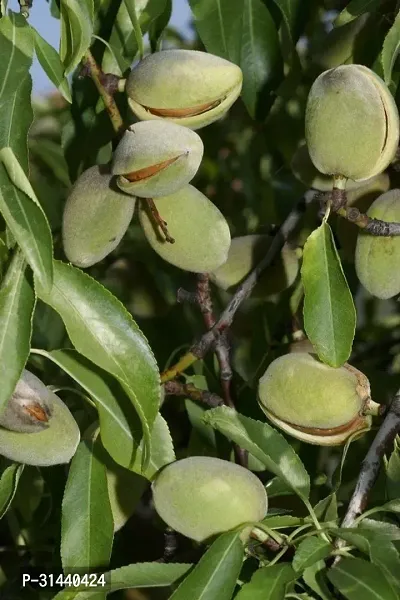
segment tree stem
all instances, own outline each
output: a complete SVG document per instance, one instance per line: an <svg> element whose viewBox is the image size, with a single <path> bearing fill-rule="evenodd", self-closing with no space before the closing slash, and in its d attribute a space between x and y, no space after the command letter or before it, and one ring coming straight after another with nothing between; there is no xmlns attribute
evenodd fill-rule
<svg viewBox="0 0 400 600"><path fill-rule="evenodd" d="M105 87L102 82L102 72L89 49L84 56L84 62L92 79L95 84L98 91L103 100L104 104L109 116L114 129L117 134L121 133L125 127L119 110L112 95Z"/></svg>

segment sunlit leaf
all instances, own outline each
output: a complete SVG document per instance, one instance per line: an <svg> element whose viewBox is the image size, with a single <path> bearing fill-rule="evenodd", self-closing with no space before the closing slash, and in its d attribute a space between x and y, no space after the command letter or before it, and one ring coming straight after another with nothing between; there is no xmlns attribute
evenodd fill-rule
<svg viewBox="0 0 400 600"><path fill-rule="evenodd" d="M356 314L353 299L347 283L329 225L324 223L310 235L304 247L303 263L301 272L305 295L304 306L304 325L307 335L321 360L331 366L336 367L343 365L350 356L356 323Z"/></svg>
<svg viewBox="0 0 400 600"><path fill-rule="evenodd" d="M26 265L23 255L16 251L0 289L0 354L1 374L0 397L0 412L12 395L23 370L29 355L32 330L32 318L35 302L34 292L26 277Z"/></svg>

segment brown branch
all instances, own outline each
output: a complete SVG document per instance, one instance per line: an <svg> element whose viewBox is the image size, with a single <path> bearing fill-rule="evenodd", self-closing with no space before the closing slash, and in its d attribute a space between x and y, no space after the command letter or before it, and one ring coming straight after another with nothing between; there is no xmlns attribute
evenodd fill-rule
<svg viewBox="0 0 400 600"><path fill-rule="evenodd" d="M378 219L372 218L365 214L360 212L356 207L348 207L346 208L340 208L337 212L340 216L355 224L364 231L374 236L382 236L387 237L400 235L400 223L392 222L388 222Z"/></svg>
<svg viewBox="0 0 400 600"><path fill-rule="evenodd" d="M342 523L342 527L348 528L353 526L356 519L365 509L367 505L369 494L378 476L383 457L387 448L392 444L396 436L400 431L400 389L392 402L374 440L371 445L363 461L356 486L353 494L348 506L346 514Z"/></svg>
<svg viewBox="0 0 400 600"><path fill-rule="evenodd" d="M209 331L205 333L179 361L161 375L162 382L172 379L199 359L203 358L224 332L230 326L239 307L250 295L264 270L272 263L276 256L298 224L305 211L307 205L313 201L315 194L309 191L293 209L280 227L271 244L265 256L256 267L238 288L233 297L217 321Z"/></svg>
<svg viewBox="0 0 400 600"><path fill-rule="evenodd" d="M167 381L164 386L164 390L166 395L182 396L201 403L213 408L223 405L224 403L223 399L215 393L212 393L207 390L202 390L190 384L186 384L176 381Z"/></svg>
<svg viewBox="0 0 400 600"><path fill-rule="evenodd" d="M117 134L122 133L125 128L124 123L119 110L111 93L103 84L103 77L105 76L97 64L89 49L84 56L84 64L98 91L104 103L104 105L108 113L114 129Z"/></svg>

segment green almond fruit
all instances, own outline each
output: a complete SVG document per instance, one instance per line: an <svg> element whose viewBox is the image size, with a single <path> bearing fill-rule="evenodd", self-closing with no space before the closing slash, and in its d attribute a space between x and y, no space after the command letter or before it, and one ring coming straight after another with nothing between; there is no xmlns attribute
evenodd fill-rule
<svg viewBox="0 0 400 600"><path fill-rule="evenodd" d="M54 395L35 375L24 369L11 397L7 403L0 416L0 426L9 430L28 433L36 432L48 427L50 417L52 413Z"/></svg>
<svg viewBox="0 0 400 600"><path fill-rule="evenodd" d="M361 183L356 189L348 190L346 195L347 201L347 207L357 208L362 213L366 213L374 201L383 193L389 190L390 186L390 179L387 173L382 173L374 177ZM359 229L352 223L346 219L338 217L336 231L338 239L340 243L340 247L347 260L354 262L358 233Z"/></svg>
<svg viewBox="0 0 400 600"><path fill-rule="evenodd" d="M369 429L372 421L370 414L378 411L378 405L371 400L369 383L364 374L347 364L339 368L333 368L319 361L316 355L305 352L295 352L280 357L273 361L259 381L259 404L270 421L285 432L298 439L307 443L328 446L343 444L351 436Z"/></svg>
<svg viewBox="0 0 400 600"><path fill-rule="evenodd" d="M242 282L266 254L273 238L267 235L261 235L253 234L232 239L227 259L224 263L210 274L210 279L221 289L228 290ZM299 262L296 252L286 245L272 265L266 269L254 291L254 297L266 297L277 294L291 286L296 279L299 269Z"/></svg>
<svg viewBox="0 0 400 600"><path fill-rule="evenodd" d="M62 232L64 251L66 256L71 263L83 268L91 266L99 262L114 250L120 242L128 227L132 218L135 206L135 199L119 190L106 166L100 166L96 165L85 171L78 179L74 185L66 202L63 215Z"/></svg>
<svg viewBox="0 0 400 600"><path fill-rule="evenodd" d="M233 104L240 94L243 78L241 69L236 65L220 57L204 52L192 50L176 49L153 53L146 57L131 71L126 84L126 91L130 108L140 120L167 119L192 129L199 129L221 118Z"/></svg>
<svg viewBox="0 0 400 600"><path fill-rule="evenodd" d="M312 162L320 172L331 176L361 181L370 178L384 171L395 156L399 140L399 116L395 102L387 86L374 72L362 65L344 65L324 72L317 78L311 88L307 102L305 123L306 140Z"/></svg>
<svg viewBox="0 0 400 600"><path fill-rule="evenodd" d="M400 294L400 271L399 267L400 255L400 236L386 237L374 236L362 231L358 234L355 257L355 265L358 278L364 287L374 296L381 299L388 299ZM383 194L375 201L367 212L369 217L383 220L389 222L400 222L400 189L394 189Z"/></svg>
<svg viewBox="0 0 400 600"><path fill-rule="evenodd" d="M176 531L198 542L203 542L214 536L248 523L262 520L267 512L267 496L264 486L256 476L246 469L233 463L212 457L191 457L172 463L164 468L156 478L152 485L154 505L157 512L167 525Z"/></svg>
<svg viewBox="0 0 400 600"><path fill-rule="evenodd" d="M125 192L139 197L150 198L167 195L173 193L191 181L200 166L203 154L203 144L201 138L193 131L187 128L168 121L157 120L140 122L130 126L119 143L113 155L112 174L120 176L116 179L118 187Z"/></svg>
<svg viewBox="0 0 400 600"><path fill-rule="evenodd" d="M152 248L166 261L181 269L193 272L209 272L213 271L226 261L231 241L229 227L223 215L218 209L205 195L189 184L174 194L158 198L154 202L161 217L167 224L169 233L176 242L172 244L167 242L155 223L145 203L141 202L139 210L139 218L145 235Z"/></svg>
<svg viewBox="0 0 400 600"><path fill-rule="evenodd" d="M28 371L24 371L22 377L23 385L17 386L19 390L24 389L23 394L26 398L28 392L28 387L31 391L31 415L42 416L35 403L44 408L47 418L46 427L32 429L30 433L21 431L18 422L15 430L11 430L13 423L8 420L7 425L8 429L0 426L0 454L13 461L26 464L40 466L48 466L66 463L70 461L75 452L80 440L80 434L79 427L68 409L61 399L50 390L36 377Z"/></svg>
<svg viewBox="0 0 400 600"><path fill-rule="evenodd" d="M291 168L294 176L306 186L324 192L331 191L334 183L333 175L327 175L319 172L312 162L306 143L302 142L293 155L291 162ZM357 189L375 179L375 177L361 182L350 180L347 181L346 186L347 192Z"/></svg>

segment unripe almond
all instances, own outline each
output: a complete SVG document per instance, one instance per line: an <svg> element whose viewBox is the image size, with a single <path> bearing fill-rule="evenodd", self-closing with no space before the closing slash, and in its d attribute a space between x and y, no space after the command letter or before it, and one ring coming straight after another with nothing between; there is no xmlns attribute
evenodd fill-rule
<svg viewBox="0 0 400 600"><path fill-rule="evenodd" d="M124 193L117 188L107 167L96 165L85 171L78 179L74 185L66 202L63 217L62 231L64 251L69 261L80 267L88 267L100 261L117 247L128 227L133 215L135 204L135 198Z"/></svg>
<svg viewBox="0 0 400 600"><path fill-rule="evenodd" d="M306 139L311 158L317 169L324 174L361 181L372 177L385 170L395 155L399 140L399 116L395 102L387 86L373 71L362 65L344 65L324 72L315 81L310 90L306 110Z"/></svg>
<svg viewBox="0 0 400 600"><path fill-rule="evenodd" d="M16 403L12 411L3 413L0 431L0 454L16 462L39 466L49 466L69 462L76 451L80 438L80 432L77 424L65 404L35 376L28 371L24 370L13 396ZM29 416L32 426L29 431L26 427L25 416ZM36 425L31 422L34 420L39 421ZM18 412L17 418L15 408ZM45 427L40 426L45 423Z"/></svg>
<svg viewBox="0 0 400 600"><path fill-rule="evenodd" d="M369 383L364 374L347 364L339 368L333 368L319 361L316 355L302 352L296 352L279 357L271 363L259 382L259 400L260 406L270 420L285 432L307 443L330 446L344 443L350 436L370 428L371 424L371 412L377 412L379 406L371 400Z"/></svg>
<svg viewBox="0 0 400 600"><path fill-rule="evenodd" d="M237 285L247 276L266 254L273 238L267 235L261 235L253 234L232 239L227 259L221 266L210 274L210 279L219 287L225 291ZM253 297L267 297L279 293L292 285L297 276L299 268L299 261L295 251L286 245L272 265L264 272L254 291Z"/></svg>
<svg viewBox="0 0 400 600"><path fill-rule="evenodd" d="M152 487L155 509L168 526L189 538L199 542L205 541L214 536L248 523L262 520L267 512L267 496L264 486L256 476L246 469L233 463L212 457L190 457L170 464L162 470L153 483Z"/></svg>
<svg viewBox="0 0 400 600"><path fill-rule="evenodd" d="M158 198L154 201L157 209L163 220L167 222L169 233L176 242L172 244L166 241L162 233L158 230L158 226L154 223L145 203L141 202L139 212L140 222L147 240L156 252L166 261L184 270L195 272L209 272L214 270L226 261L231 241L229 227L224 217L215 205L204 195L191 185L187 185L174 194Z"/></svg>
<svg viewBox="0 0 400 600"><path fill-rule="evenodd" d="M360 230L357 241L355 259L356 272L361 284L373 295L382 299L388 299L400 294L400 271L399 267L400 255L400 236L389 237L374 236ZM383 220L389 222L400 222L400 189L395 189L382 194L372 205L366 213L369 217Z"/></svg>
<svg viewBox="0 0 400 600"><path fill-rule="evenodd" d="M192 50L175 49L155 53L146 57L135 66L128 77L126 88L129 105L138 118L142 120L157 119L168 119L192 129L198 129L215 121L223 116L239 96L242 84L242 72L238 66L220 57L204 52Z"/></svg>
<svg viewBox="0 0 400 600"><path fill-rule="evenodd" d="M200 137L193 131L187 128L168 121L157 120L140 122L130 126L119 143L113 155L112 174L118 175L117 184L120 189L135 196L146 198L152 198L173 193L191 181L199 168L203 154L203 144Z"/></svg>

